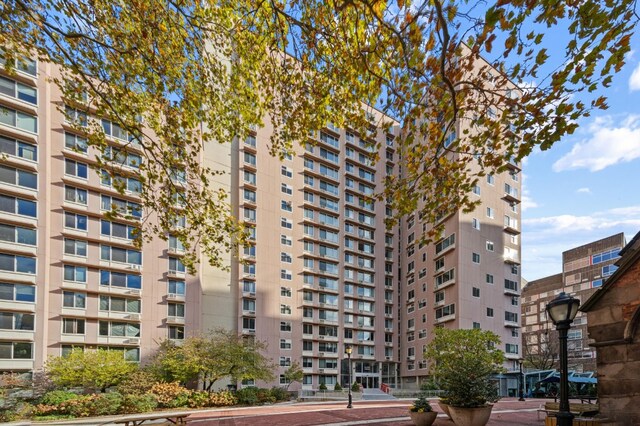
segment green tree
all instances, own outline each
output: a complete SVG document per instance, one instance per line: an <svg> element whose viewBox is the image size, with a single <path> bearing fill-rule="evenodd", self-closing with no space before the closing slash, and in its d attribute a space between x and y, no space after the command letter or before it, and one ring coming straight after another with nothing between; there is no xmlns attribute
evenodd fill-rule
<svg viewBox="0 0 640 426"><path fill-rule="evenodd" d="M297 361L293 361L289 367L284 373L284 376L288 383L287 388L288 390L292 383L297 382L302 382L304 377L304 373L300 365Z"/></svg>
<svg viewBox="0 0 640 426"><path fill-rule="evenodd" d="M87 390L99 390L103 392L109 387L117 385L138 368L137 364L127 361L121 351L99 349L95 350L84 350L77 348L66 355L57 357L52 357L47 360L45 367L46 374L57 387L81 387Z"/></svg>
<svg viewBox="0 0 640 426"><path fill-rule="evenodd" d="M223 378L230 378L235 381L250 379L269 381L273 379L275 366L270 359L266 358L262 353L266 348L265 344L252 338L248 338L227 330L217 329L210 333L202 336L187 337L180 346L174 344L170 341L162 342L150 365L150 369L167 381L178 381L184 383L195 380L202 380L206 390L211 390L214 383Z"/></svg>
<svg viewBox="0 0 640 426"><path fill-rule="evenodd" d="M418 193L428 200L420 213L431 222L457 208L473 209L477 203L467 196L479 176L505 170L509 162L521 160L537 146L544 150L576 129L579 119L606 107L606 99L598 94L623 64L638 17L635 0L560 2L497 0L487 2L442 0L277 1L232 0L210 1L180 0L5 0L0 7L0 44L4 49L3 60L11 68L21 56L33 56L63 67L65 75L55 79L68 102L82 110L82 93L86 90L93 115L112 119L141 147L145 161L141 168L143 205L159 219L142 223L140 241L155 235L165 238L179 212L175 200L183 200L189 228L175 232L189 253L186 266L193 266L196 244L213 265L223 266L222 254L243 240L242 229L230 214L228 194L211 183L220 170L211 169L198 161L208 143L225 143L246 137L249 127L268 121L276 128L270 142L271 153L282 156L296 143L306 143L309 132L330 122L339 127L349 126L365 139L370 125L367 105L375 105L404 125L394 144L403 155L404 176L389 177L384 195L399 216L417 208ZM89 136L89 144L103 151L107 144L99 121L82 128ZM115 174L112 159L98 156L98 168ZM373 123L387 129L392 123ZM177 176L187 184L176 183Z"/></svg>
<svg viewBox="0 0 640 426"><path fill-rule="evenodd" d="M433 340L428 345L424 356L430 360L430 373L433 374L440 387L444 392L444 398L449 405L464 407L478 407L497 399L497 391L494 384L490 381L491 376L502 371L502 364L504 360L504 353L497 348L500 343L499 337L491 331L476 329L456 329L436 328Z"/></svg>

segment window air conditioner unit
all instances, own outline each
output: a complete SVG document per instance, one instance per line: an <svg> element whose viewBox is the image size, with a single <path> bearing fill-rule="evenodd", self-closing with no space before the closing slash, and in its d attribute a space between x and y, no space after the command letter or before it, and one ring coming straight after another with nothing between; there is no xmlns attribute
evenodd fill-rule
<svg viewBox="0 0 640 426"><path fill-rule="evenodd" d="M128 319L135 320L140 320L141 317L140 314L130 314L129 316L128 314Z"/></svg>
<svg viewBox="0 0 640 426"><path fill-rule="evenodd" d="M126 293L133 295L139 295L141 294L141 290L133 289L131 290L130 290Z"/></svg>
<svg viewBox="0 0 640 426"><path fill-rule="evenodd" d="M176 300L178 297L178 295L176 294L168 294L167 296L167 300Z"/></svg>
<svg viewBox="0 0 640 426"><path fill-rule="evenodd" d="M140 343L140 339L138 338L129 338L131 339L127 339L123 342L130 344L138 344Z"/></svg>

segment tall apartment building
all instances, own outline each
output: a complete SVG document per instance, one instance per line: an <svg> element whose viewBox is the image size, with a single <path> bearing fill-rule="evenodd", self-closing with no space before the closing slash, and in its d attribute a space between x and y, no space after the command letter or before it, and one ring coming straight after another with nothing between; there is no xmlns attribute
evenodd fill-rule
<svg viewBox="0 0 640 426"><path fill-rule="evenodd" d="M509 367L513 369L521 355L519 331L520 267L519 220L520 169L513 163L510 171L499 175L489 175L477 185L474 193L483 201L473 213L458 212L442 220L444 224L444 237L433 244L419 245L415 239L429 227L415 214L403 222L400 240L402 267L400 295L400 375L405 386L417 385L428 376L428 364L423 356L424 348L430 339L434 327L443 326L449 328L479 328L493 331L500 336Z"/></svg>
<svg viewBox="0 0 640 426"><path fill-rule="evenodd" d="M529 282L522 292L523 299L522 308L524 357L535 366L557 367L558 357L557 334L553 325L546 315L545 306L562 291L572 295L582 301L586 301L603 283L603 281L617 269L615 262L619 257L618 253L625 245L624 233L620 233L562 252L562 261L563 269L561 273ZM570 369L580 372L585 371L596 371L595 349L589 347L590 340L587 333L587 316L579 311L568 334L568 365Z"/></svg>
<svg viewBox="0 0 640 426"><path fill-rule="evenodd" d="M3 155L0 161L0 318L0 370L26 371L40 368L49 355L62 355L73 347L102 347L121 351L127 359L144 361L152 352L158 339L183 339L186 330L199 329L201 322L201 291L198 280L192 277L188 283L181 257L182 250L176 239L170 237L168 242L157 239L138 250L132 243L133 231L143 215L139 205L137 170L142 160L140 149L116 123L89 116L76 105L64 98L49 78L58 76L56 68L48 64L27 61L13 76L0 69L0 149ZM70 121L82 123L98 119L107 135L110 155L120 163L116 177L101 176L92 169L97 151L87 146L82 134L74 131ZM109 219L105 213L113 208L130 214L128 219ZM126 185L125 195L118 193L113 186L113 178Z"/></svg>
<svg viewBox="0 0 640 426"><path fill-rule="evenodd" d="M232 275L238 288L238 330L269 343L268 353L279 365L280 385L285 383L282 374L296 360L304 370L303 388L316 388L321 385L349 384L344 350L346 345L352 345L353 379L369 387L396 382L395 323L396 300L394 282L396 243L395 230L385 231L384 220L388 212L384 203L374 202L370 197L381 189L385 175L395 173L395 155L392 134L387 134L372 125L368 135L359 135L352 131L329 126L310 135L309 142L281 161L268 153L268 140L272 132L268 125L258 130L232 150L240 160L235 184L239 190L238 214L251 228L252 246L244 249L245 264L234 264ZM371 111L372 124L387 118L375 111ZM372 154L378 150L381 160L373 165Z"/></svg>
<svg viewBox="0 0 640 426"><path fill-rule="evenodd" d="M353 345L355 379L371 386L395 382L394 314L396 310L392 277L395 269L395 231L385 232L386 206L369 199L381 186L385 175L395 173L393 137L372 126L368 135L328 127L310 137L310 142L282 162L268 154L269 127L261 128L244 141L226 145L208 144L201 159L205 165L227 171L214 183L229 191L238 216L251 226L253 245L242 252L243 264L229 256L230 272L218 271L202 261L195 276L187 276L179 257L184 253L178 241L170 237L168 242L156 239L139 250L132 245L133 231L143 214L139 206L137 168L142 160L139 148L117 124L85 115L83 106L64 99L56 86L46 79L58 74L52 65L29 62L12 76L0 69L0 145L3 155L0 164L0 370L26 371L40 368L48 356L62 354L74 347L103 347L121 351L129 360L142 361L154 352L156 342L165 338L180 340L187 334L216 327L235 329L269 343L268 355L280 363L280 374L296 359L305 370L304 387L345 383L344 345ZM92 171L97 151L87 147L82 135L75 132L70 120L82 123L94 119L101 121L112 151L123 163L118 173L128 189L120 195L109 180ZM130 219L107 219L106 212L114 207L132 212ZM383 160L374 165L371 157L379 145ZM373 111L372 124L383 118Z"/></svg>
<svg viewBox="0 0 640 426"><path fill-rule="evenodd" d="M500 337L507 360L505 367L511 370L518 369L517 360L521 357L520 318L520 218L521 170L519 164L512 160L504 173L487 175L480 179L470 195L481 202L473 212L467 214L461 210L440 219L444 232L439 240L429 244L419 243L420 238L432 226L423 221L418 213L410 215L401 222L399 240L400 256L399 283L399 358L401 383L408 387L417 386L428 377L429 365L423 354L435 327L460 328L465 329L478 328L492 331ZM485 61L476 65L476 72L486 72L488 81L493 82L497 72ZM461 135L470 130L466 121L459 120L445 145L450 144L456 134ZM515 94L515 86L503 88L506 96ZM471 163L474 172L480 172L479 163ZM448 153L454 159L466 154ZM424 198L418 204L419 212L426 202Z"/></svg>
<svg viewBox="0 0 640 426"><path fill-rule="evenodd" d="M387 230L383 220L391 213L384 203L372 201L371 196L381 190L385 176L399 173L393 133L384 132L374 124L389 118L372 109L368 135L330 126L310 135L306 146L297 146L282 162L268 153L270 125L254 130L246 140L225 144L207 144L201 158L204 165L224 172L213 183L229 192L232 206L251 231L252 244L241 253L242 262L228 254L229 272L210 267L204 258L194 276L187 275L181 260L183 250L176 238L155 239L138 250L132 243L132 233L143 213L139 207L137 168L142 160L140 149L116 123L83 114L83 107L65 99L48 78L58 74L52 65L29 62L14 75L0 71L0 210L0 370L26 371L40 368L48 356L62 354L74 347L120 349L127 359L144 362L163 338L182 340L187 335L216 327L229 328L268 343L267 355L278 364L279 383L284 384L283 372L296 360L304 370L303 388L349 383L344 347L352 345L353 379L367 386L415 384L428 374L422 352L434 326L490 329L500 334L509 359L520 357L518 330L520 169L514 162L504 174L486 176L472 192L483 201L476 211L444 217L444 239L423 247L416 242L427 228L417 214L404 219L399 227ZM118 177L128 189L120 195L109 180L91 170L96 155L69 121L83 122L98 119L120 164ZM132 213L129 219L109 219L105 213L113 208ZM374 164L371 156L376 153L380 160Z"/></svg>

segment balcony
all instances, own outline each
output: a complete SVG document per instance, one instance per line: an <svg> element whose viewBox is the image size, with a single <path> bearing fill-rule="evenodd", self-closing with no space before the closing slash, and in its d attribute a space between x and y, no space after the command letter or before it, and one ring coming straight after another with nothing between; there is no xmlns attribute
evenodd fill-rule
<svg viewBox="0 0 640 426"><path fill-rule="evenodd" d="M434 322L436 324L440 324L451 321L455 320L456 316L455 314L451 314L435 319Z"/></svg>
<svg viewBox="0 0 640 426"><path fill-rule="evenodd" d="M518 254L509 254L505 253L503 256L504 262L508 264L519 265L520 265L520 258L516 255Z"/></svg>
<svg viewBox="0 0 640 426"><path fill-rule="evenodd" d="M514 328L520 328L520 326L519 322L511 320L506 320L504 321L504 325L505 327Z"/></svg>
<svg viewBox="0 0 640 426"><path fill-rule="evenodd" d="M504 196L501 198L508 202L513 203L520 203L520 198L518 192L515 188L505 188Z"/></svg>

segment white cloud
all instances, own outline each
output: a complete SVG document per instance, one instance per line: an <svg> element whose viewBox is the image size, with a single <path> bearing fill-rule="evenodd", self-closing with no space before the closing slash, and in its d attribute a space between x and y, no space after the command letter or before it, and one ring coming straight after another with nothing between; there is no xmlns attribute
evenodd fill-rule
<svg viewBox="0 0 640 426"><path fill-rule="evenodd" d="M640 62L633 71L629 79L629 87L630 91L640 90Z"/></svg>
<svg viewBox="0 0 640 426"><path fill-rule="evenodd" d="M562 252L624 231L627 241L634 236L640 229L640 205L625 207L611 209L593 213L589 215L575 215L567 214L527 219L523 219L522 234L522 255L523 277L529 280L536 279L562 272Z"/></svg>
<svg viewBox="0 0 640 426"><path fill-rule="evenodd" d="M526 185L527 175L522 173L521 206L521 211L525 211L534 208L539 207L538 203L531 198L530 193Z"/></svg>
<svg viewBox="0 0 640 426"><path fill-rule="evenodd" d="M553 170L557 172L569 170L586 168L594 172L619 163L628 162L640 157L640 115L629 115L621 121L614 122L611 116L596 118L592 124L587 129L591 137L575 144L570 152L566 154L553 164Z"/></svg>
<svg viewBox="0 0 640 426"><path fill-rule="evenodd" d="M576 192L578 193L591 194L591 192L590 188L586 187L582 187L584 188L578 188Z"/></svg>

